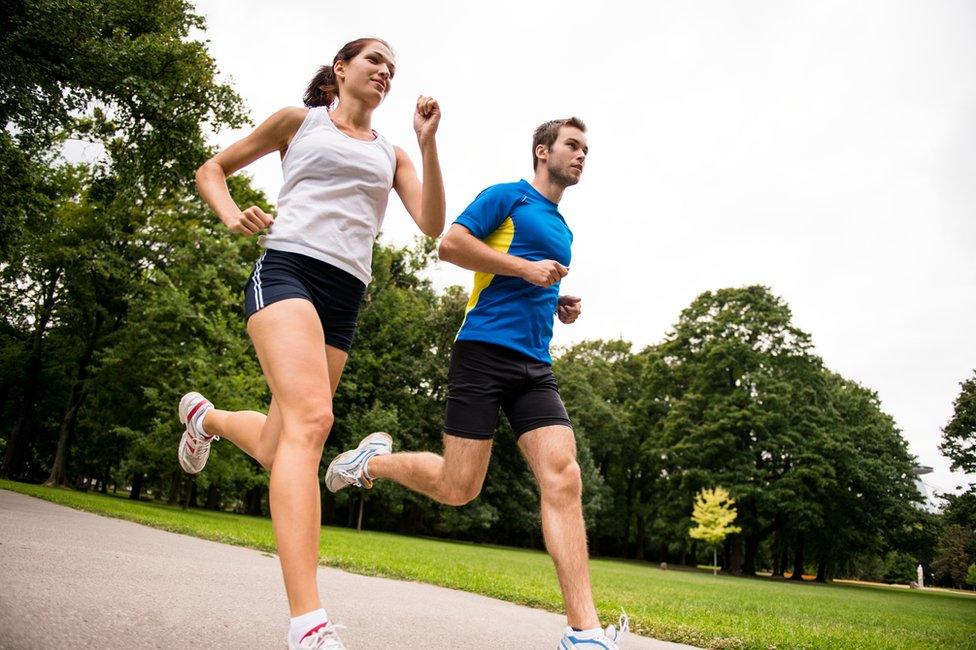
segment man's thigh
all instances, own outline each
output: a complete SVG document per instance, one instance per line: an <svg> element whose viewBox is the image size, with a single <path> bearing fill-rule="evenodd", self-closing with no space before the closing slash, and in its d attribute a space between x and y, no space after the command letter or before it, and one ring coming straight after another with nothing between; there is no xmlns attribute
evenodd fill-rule
<svg viewBox="0 0 976 650"><path fill-rule="evenodd" d="M448 484L456 486L466 486L479 491L485 477L490 459L492 444L492 439L478 439L464 438L445 433L444 438L444 459L443 474L444 479Z"/></svg>
<svg viewBox="0 0 976 650"><path fill-rule="evenodd" d="M577 460L577 450L574 431L569 427L561 424L540 427L523 433L518 440L518 446L531 468L534 474L540 482L554 474L559 474Z"/></svg>

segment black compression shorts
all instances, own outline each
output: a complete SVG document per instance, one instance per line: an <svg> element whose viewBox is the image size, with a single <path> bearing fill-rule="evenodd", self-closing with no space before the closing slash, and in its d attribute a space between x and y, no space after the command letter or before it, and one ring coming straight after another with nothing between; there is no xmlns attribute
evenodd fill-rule
<svg viewBox="0 0 976 650"><path fill-rule="evenodd" d="M556 380L550 365L503 346L477 341L455 341L452 352L448 380L448 393L445 420L445 432L454 436L476 439L489 439L493 437L497 423L499 406L503 409L516 437L537 428L553 425L572 426L565 407L559 394Z"/></svg>

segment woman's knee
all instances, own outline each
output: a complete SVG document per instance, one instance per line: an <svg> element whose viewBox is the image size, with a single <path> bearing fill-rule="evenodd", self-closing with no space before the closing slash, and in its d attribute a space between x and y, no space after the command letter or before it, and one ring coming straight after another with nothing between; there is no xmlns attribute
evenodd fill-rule
<svg viewBox="0 0 976 650"><path fill-rule="evenodd" d="M312 448L319 448L323 446L328 437L334 422L334 417L331 404L312 404L304 405L283 413L283 428L280 442L286 442L290 444L298 444Z"/></svg>

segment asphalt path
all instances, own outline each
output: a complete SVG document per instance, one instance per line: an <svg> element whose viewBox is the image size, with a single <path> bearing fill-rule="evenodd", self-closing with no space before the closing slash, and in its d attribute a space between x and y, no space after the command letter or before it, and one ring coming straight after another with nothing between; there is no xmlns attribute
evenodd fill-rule
<svg viewBox="0 0 976 650"><path fill-rule="evenodd" d="M80 511L0 489L0 649L111 648L284 648L288 614L277 557L255 550L221 544ZM563 616L457 590L355 574L321 566L317 574L320 592L332 619L347 626L340 634L349 649L380 649L555 648L565 623ZM621 650L691 648L628 634L621 643Z"/></svg>

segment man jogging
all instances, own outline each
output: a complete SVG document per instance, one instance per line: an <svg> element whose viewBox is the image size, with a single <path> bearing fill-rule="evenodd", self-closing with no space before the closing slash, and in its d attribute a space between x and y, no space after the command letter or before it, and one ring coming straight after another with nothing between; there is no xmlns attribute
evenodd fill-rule
<svg viewBox="0 0 976 650"><path fill-rule="evenodd" d="M616 648L616 641L628 627L624 616L619 631L612 626L602 630L591 592L586 535L581 503L582 486L574 433L551 367L550 345L554 314L564 323L573 323L580 313L580 298L558 295L559 282L569 271L573 235L557 208L565 189L580 180L588 150L584 124L576 117L546 122L535 130L533 141L534 179L490 186L457 218L439 245L440 258L475 272L475 282L451 356L443 454L409 452L392 454L392 438L384 432L369 434L357 448L338 455L327 468L326 485L333 492L350 485L369 488L379 478L390 479L446 505L464 505L479 495L488 466L499 407L503 409L539 485L543 533L547 549L553 559L564 600L568 624L558 647Z"/></svg>

